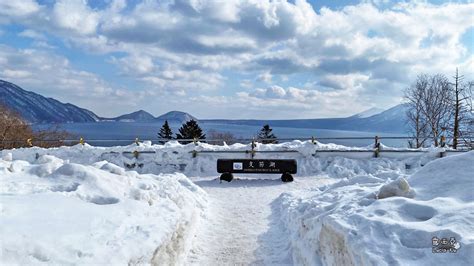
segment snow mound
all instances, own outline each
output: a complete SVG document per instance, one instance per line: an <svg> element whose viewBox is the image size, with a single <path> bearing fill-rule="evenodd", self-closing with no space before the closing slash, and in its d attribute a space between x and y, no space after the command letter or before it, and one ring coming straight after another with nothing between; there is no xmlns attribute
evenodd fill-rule
<svg viewBox="0 0 474 266"><path fill-rule="evenodd" d="M416 195L413 189L412 190L406 179L401 177L389 183L382 186L377 194L377 198L379 199L383 199L385 198L398 196L403 197L412 198Z"/></svg>
<svg viewBox="0 0 474 266"><path fill-rule="evenodd" d="M450 156L441 160L432 161L422 168L409 179L410 184L417 189L417 198L423 200L430 200L439 197L448 197L467 202L474 202L474 150L465 154Z"/></svg>
<svg viewBox="0 0 474 266"><path fill-rule="evenodd" d="M196 226L206 206L207 196L205 192L190 181L183 174L141 175L133 171L127 171L111 163L99 162L93 165L86 165L71 163L50 155L41 155L33 162L5 158L0 160L0 211L1 215L0 224L1 245L0 264L103 264L114 265L137 264L150 264L153 260L171 264L177 263L184 258L189 236Z"/></svg>
<svg viewBox="0 0 474 266"><path fill-rule="evenodd" d="M274 212L280 215L290 237L290 243L293 248L293 256L295 264L314 265L322 264L329 265L433 265L438 264L461 265L472 265L474 261L474 235L472 234L474 226L473 200L474 182L474 151L433 161L409 177L383 178L384 176L360 175L320 188L283 194L276 200ZM458 249L439 254L434 252L432 238L455 240Z"/></svg>

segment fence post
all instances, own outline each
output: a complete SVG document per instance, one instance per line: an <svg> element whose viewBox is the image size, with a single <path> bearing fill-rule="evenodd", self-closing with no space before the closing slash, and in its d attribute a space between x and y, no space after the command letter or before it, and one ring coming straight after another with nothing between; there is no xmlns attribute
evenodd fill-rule
<svg viewBox="0 0 474 266"><path fill-rule="evenodd" d="M377 136L375 136L375 142L374 149L375 147L374 153L374 157L377 158L379 157L380 147L379 137Z"/></svg>
<svg viewBox="0 0 474 266"><path fill-rule="evenodd" d="M316 144L316 140L314 136L312 136L311 139L312 144Z"/></svg>
<svg viewBox="0 0 474 266"><path fill-rule="evenodd" d="M255 150L256 146L255 139L253 139L251 145L251 158L253 159L255 155Z"/></svg>
<svg viewBox="0 0 474 266"><path fill-rule="evenodd" d="M136 137L135 142L135 143L138 147L140 142L138 137Z"/></svg>
<svg viewBox="0 0 474 266"><path fill-rule="evenodd" d="M79 144L84 145L85 143L84 139L82 138L84 137L80 137Z"/></svg>
<svg viewBox="0 0 474 266"><path fill-rule="evenodd" d="M440 138L440 145L443 149L446 145L446 138L443 134ZM445 155L445 151L440 151L440 158L443 158Z"/></svg>
<svg viewBox="0 0 474 266"><path fill-rule="evenodd" d="M446 138L443 134L440 139L440 146L444 148L446 144Z"/></svg>

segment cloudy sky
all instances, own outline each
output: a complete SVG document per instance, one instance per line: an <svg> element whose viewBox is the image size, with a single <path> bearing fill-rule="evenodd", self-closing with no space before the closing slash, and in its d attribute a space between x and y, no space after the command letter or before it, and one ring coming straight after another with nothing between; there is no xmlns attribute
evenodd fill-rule
<svg viewBox="0 0 474 266"><path fill-rule="evenodd" d="M14 83L26 89L89 109L102 116L114 116L142 109L156 115L172 110L186 111L199 118L299 118L342 117L374 107L387 108L400 103L404 89L419 73L443 73L451 78L457 66L468 79L474 78L474 1L388 1L384 0L362 1L300 0L286 1L248 0L164 0L160 1L144 0L58 0L0 0L0 78Z"/></svg>

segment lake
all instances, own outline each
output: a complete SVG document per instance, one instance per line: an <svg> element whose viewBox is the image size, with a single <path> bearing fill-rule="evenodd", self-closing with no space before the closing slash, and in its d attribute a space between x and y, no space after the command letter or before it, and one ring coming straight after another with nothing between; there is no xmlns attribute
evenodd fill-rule
<svg viewBox="0 0 474 266"><path fill-rule="evenodd" d="M127 122L99 122L95 123L76 123L58 124L60 128L83 138L91 145L104 146L126 145L133 142L137 137L141 140L150 140L155 142L157 138L157 134L162 125L161 123ZM366 146L374 143L373 136L394 136L399 137L407 135L392 133L370 132L303 128L279 127L272 127L274 133L278 138L307 139L313 136L317 139L322 138L361 137L368 137L371 139L363 140L342 140L338 139L318 140L323 143L333 143L350 146ZM261 126L228 124L205 121L198 123L206 134L211 130L222 132L228 132L232 134L237 138L252 138L256 136L260 130ZM406 147L407 140L383 140L384 145L399 147ZM181 124L175 123L169 123L174 133L176 133ZM35 129L42 129L52 125L43 124L34 126ZM114 140L112 141L102 141L104 140Z"/></svg>

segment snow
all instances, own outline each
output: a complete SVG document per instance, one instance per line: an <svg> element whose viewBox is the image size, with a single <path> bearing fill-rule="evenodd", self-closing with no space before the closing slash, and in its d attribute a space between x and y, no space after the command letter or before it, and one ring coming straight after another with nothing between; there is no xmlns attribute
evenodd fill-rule
<svg viewBox="0 0 474 266"><path fill-rule="evenodd" d="M151 173L156 174L180 172L188 176L205 176L216 175L216 158L246 158L250 156L245 151L251 150L251 144L237 144L220 146L203 143L183 145L175 141L168 142L164 145L154 145L146 141L138 145L132 144L127 146L107 147L94 147L87 144L68 147L45 149L36 147L25 149L19 149L1 152L3 154L12 153L14 158L34 162L39 155L51 155L80 164L90 164L103 160L113 163L121 167L128 167L140 173ZM310 141L296 141L277 144L257 144L256 150L264 152L285 151L296 151L284 153L257 153L255 158L293 158L298 161L298 176L312 176L330 171L333 177L340 175L345 176L339 168L340 164L353 164L353 171L366 172L373 166L374 160L358 160L354 161L350 159L371 159L374 154L370 152L366 153L356 152L362 150L373 149L372 147L362 148L349 147L333 144L324 144L318 143L314 144ZM427 153L414 153L409 155L401 153L380 153L381 159L385 166L397 164L397 167L405 167L403 163L413 164L415 168L439 156L439 152L446 149L430 148L423 150ZM205 151L221 152L238 151L235 153L205 153ZM397 150L389 147L382 146L383 150ZM197 157L193 158L192 151L198 151ZM138 159L132 152L138 151ZM347 151L354 151L354 153L347 153Z"/></svg>
<svg viewBox="0 0 474 266"><path fill-rule="evenodd" d="M300 193L285 193L279 197L277 209L281 216L287 232L290 236L295 264L316 265L320 264L331 265L351 264L386 265L392 264L407 265L433 265L438 264L461 265L471 265L474 260L474 221L473 204L474 184L473 178L474 166L474 152L470 152L433 161L410 176L400 172L397 178L385 178L376 173L362 176L355 175L326 187L321 187L312 192ZM456 253L432 254L432 237L449 238L454 237L460 247ZM380 194L388 193L391 197L381 197Z"/></svg>
<svg viewBox="0 0 474 266"><path fill-rule="evenodd" d="M102 263L106 264L149 263L154 259L167 260L172 264L181 258L168 253L175 252L182 256L184 250L174 250L164 251L170 243L180 243L172 237L178 232L185 234L193 231L206 206L207 194L181 174L163 175L141 175L132 171L127 171L111 163L102 161L89 165L74 164L50 155L42 155L33 163L21 160L11 160L11 153L7 153L0 162L0 195L1 201L0 210L1 264L35 264L42 263L65 264L81 264ZM176 247L183 246L189 244L183 242Z"/></svg>
<svg viewBox="0 0 474 266"><path fill-rule="evenodd" d="M390 197L397 197L395 196L403 197L412 198L416 195L414 191L410 186L405 178L402 177L382 186L377 194L377 199L382 199Z"/></svg>
<svg viewBox="0 0 474 266"><path fill-rule="evenodd" d="M277 144L257 144L257 150L271 153L256 153L256 159L284 158L297 159L298 172L293 183L282 183L277 175L239 175L230 183L219 183L216 167L216 158L249 158L250 143L219 146L203 143L182 145L172 141L162 145L153 145L149 142L115 147L94 147L89 144L47 149L37 148L2 150L0 158L0 264L105 264L247 265L392 264L432 264L436 263L471 264L473 251L473 167L474 151L439 159L439 153L447 149L427 148L424 153L404 152L381 144L381 150L397 150L393 153L381 153L381 158L372 158L374 154L357 152L374 147L358 148L337 145L295 141ZM457 254L431 254L432 236L454 238L461 244ZM208 153L204 151L224 151L228 153ZM193 151L199 151L194 158Z"/></svg>
<svg viewBox="0 0 474 266"><path fill-rule="evenodd" d="M353 117L362 118L366 118L380 113L384 111L385 110L380 108L374 107L371 108L357 114L353 115Z"/></svg>
<svg viewBox="0 0 474 266"><path fill-rule="evenodd" d="M229 183L225 182L221 184L216 180L209 178L195 180L196 184L203 188L209 194L209 211L202 223L200 233L195 237L193 246L188 256L187 265L289 265L292 261L290 249L287 237L279 226L280 217L272 214L272 202L281 194L289 190L297 190L309 187L331 183L331 179L326 177L297 179L291 183L283 183L279 180L271 179L267 177L252 180L246 179L238 179Z"/></svg>

